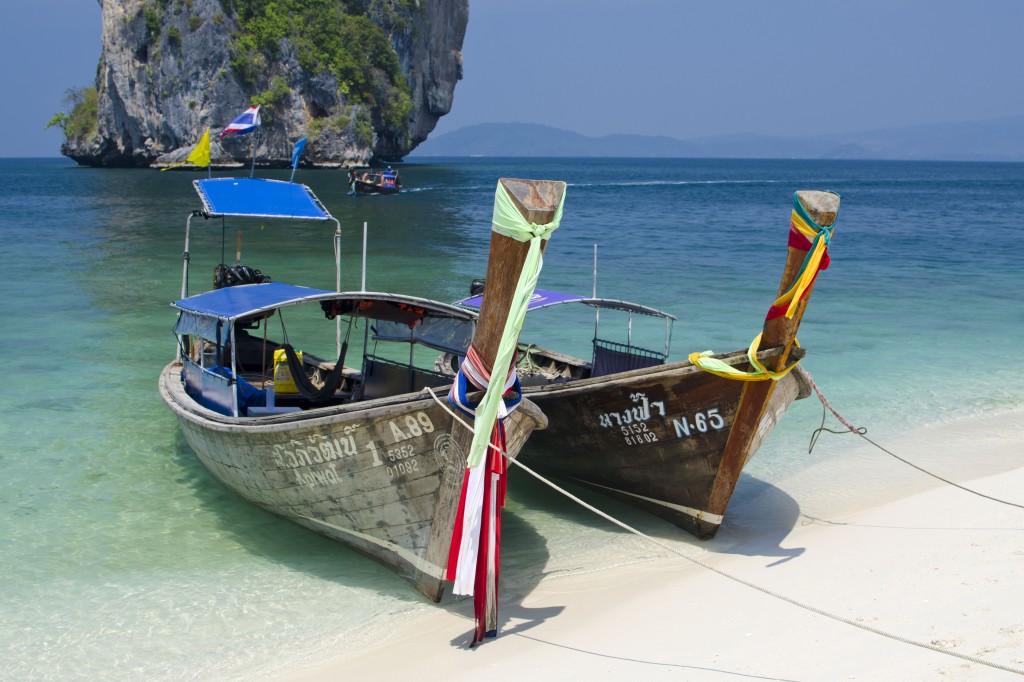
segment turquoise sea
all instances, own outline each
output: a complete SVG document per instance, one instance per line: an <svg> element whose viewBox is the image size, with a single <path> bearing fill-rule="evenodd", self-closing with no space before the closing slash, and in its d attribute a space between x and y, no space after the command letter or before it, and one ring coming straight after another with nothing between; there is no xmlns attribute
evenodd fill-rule
<svg viewBox="0 0 1024 682"><path fill-rule="evenodd" d="M197 173L76 168L64 159L0 159L0 219L4 368L0 375L0 680L241 680L273 677L319 659L379 642L437 607L466 611L462 602L428 605L400 579L360 555L253 508L222 488L195 459L156 392L157 373L174 353L172 300L179 296L185 217L199 205L191 184ZM590 293L596 245L599 295L644 303L674 313L673 358L698 350L729 351L749 344L779 286L793 192L799 189L831 189L843 196L828 269L820 275L800 335L809 372L836 409L880 443L895 443L931 426L1024 408L1021 292L1024 287L1024 164L781 160L423 159L398 166L408 192L392 197L349 196L342 171L298 172L342 223L346 288L359 288L362 224L368 224L367 287L452 301L465 295L471 279L484 275L494 188L499 176L566 180L566 214L547 251L541 286ZM856 436L824 434L808 454L809 437L822 420L822 405L813 398L795 404L743 475L725 527L713 544L700 544L667 525L593 494L586 499L652 534L684 546L732 552L738 526L756 526L767 507L785 506L792 524L805 509L827 514L831 502L881 485L898 465L860 447ZM514 471L503 551L504 604L513 604L542 577L653 559L664 555ZM333 288L332 228L308 223L279 229L256 223L244 227L243 261L281 281ZM234 226L224 236L218 220L193 224L193 292L203 287L224 249L234 259ZM550 311L526 327L584 355L593 328L587 316L560 319ZM843 475L816 474L813 487L799 484L805 473L838 461ZM287 171L256 174L286 179Z"/></svg>

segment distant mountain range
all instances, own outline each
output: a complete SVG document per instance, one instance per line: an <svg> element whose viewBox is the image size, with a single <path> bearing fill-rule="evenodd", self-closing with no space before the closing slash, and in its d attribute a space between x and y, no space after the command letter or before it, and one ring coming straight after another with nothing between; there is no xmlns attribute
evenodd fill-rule
<svg viewBox="0 0 1024 682"><path fill-rule="evenodd" d="M544 125L517 123L489 123L469 126L428 139L414 150L409 156L578 157L777 158L980 161L1024 161L1024 116L979 121L943 124L929 124L851 133L804 136L772 136L752 134L738 134L682 140L665 136L622 134L592 137Z"/></svg>

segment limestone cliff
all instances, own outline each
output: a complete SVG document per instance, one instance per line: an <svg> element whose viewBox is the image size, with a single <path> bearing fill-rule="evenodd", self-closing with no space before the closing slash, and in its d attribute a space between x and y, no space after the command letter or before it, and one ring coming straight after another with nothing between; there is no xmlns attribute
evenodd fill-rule
<svg viewBox="0 0 1024 682"><path fill-rule="evenodd" d="M275 43L272 55L240 52L238 36L244 35L240 6L252 13L262 11L261 5L250 0L99 0L102 7L102 49L96 84L99 106L96 136L82 141L67 140L61 152L87 166L162 166L185 158L205 129L210 128L214 164L249 163L255 139L257 165L287 166L294 141L309 136L303 163L325 166L400 159L427 138L441 116L450 111L455 86L462 74L461 48L468 19L468 0L319 0L305 5L328 11L369 19L375 34L383 36L380 49L395 67L393 76L376 66L354 75L368 90L356 94L351 82L338 79L338 68L307 69L311 50L286 37ZM217 132L253 103L260 103L263 124L258 135L218 139Z"/></svg>

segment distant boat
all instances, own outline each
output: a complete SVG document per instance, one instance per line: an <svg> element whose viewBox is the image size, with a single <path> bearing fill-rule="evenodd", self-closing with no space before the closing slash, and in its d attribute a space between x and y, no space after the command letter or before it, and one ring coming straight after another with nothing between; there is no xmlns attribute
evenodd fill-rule
<svg viewBox="0 0 1024 682"><path fill-rule="evenodd" d="M713 537L720 527L740 473L793 401L808 396L812 390L805 372L795 364L804 352L795 345L795 335L819 267L829 262L822 250L815 255L824 260L806 264L812 241L797 228L801 222L826 240L839 207L839 196L826 192L798 192L795 197L787 262L780 291L784 294L804 275L805 288L797 294L794 317L788 319L779 306L772 306L761 336L756 359L773 374L791 370L773 380L742 381L702 369L749 371L754 368L749 349L667 364L674 315L634 303L536 290L530 310L573 303L591 306L595 312L591 360L583 360L522 340L518 368L524 396L539 405L550 421L547 430L534 434L518 460L544 474L584 485L651 512L702 538ZM636 346L630 337L634 315L652 318L665 323L665 347L656 351ZM626 337L616 343L602 338L598 327L601 311L621 311L629 315ZM458 361L450 352L436 362L439 369L450 373ZM481 295L458 302L473 309L480 305Z"/></svg>
<svg viewBox="0 0 1024 682"><path fill-rule="evenodd" d="M237 216L318 220L335 224L336 247L341 234L336 221L305 185L249 178L218 178L194 181L204 206L187 218L182 298L172 304L177 313L178 357L162 369L158 392L176 417L186 439L204 466L229 489L264 509L341 542L389 566L434 602L441 598L466 464L465 432L458 427L452 412L422 389L451 385L452 378L416 364L418 346L439 351L461 348L478 337L474 315L462 308L413 296L366 291L341 292L270 282L229 286L188 296L188 229L193 217ZM547 424L543 414L527 400L504 420L508 456L514 457L531 433ZM322 358L313 353L317 322L337 358ZM364 335L362 358L347 357L350 332ZM495 257L516 278L523 260ZM311 316L301 317L301 308L311 309Z"/></svg>
<svg viewBox="0 0 1024 682"><path fill-rule="evenodd" d="M401 180L397 172L390 168L375 171L367 167L349 169L348 179L352 192L356 194L396 194L402 189Z"/></svg>

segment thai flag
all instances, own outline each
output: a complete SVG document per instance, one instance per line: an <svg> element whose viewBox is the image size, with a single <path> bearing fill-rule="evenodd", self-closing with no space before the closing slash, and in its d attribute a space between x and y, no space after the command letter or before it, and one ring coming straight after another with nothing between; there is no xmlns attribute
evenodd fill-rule
<svg viewBox="0 0 1024 682"><path fill-rule="evenodd" d="M229 134L244 135L253 132L256 128L260 126L259 110L260 106L258 105L249 108L230 123L220 134L220 139Z"/></svg>

